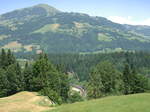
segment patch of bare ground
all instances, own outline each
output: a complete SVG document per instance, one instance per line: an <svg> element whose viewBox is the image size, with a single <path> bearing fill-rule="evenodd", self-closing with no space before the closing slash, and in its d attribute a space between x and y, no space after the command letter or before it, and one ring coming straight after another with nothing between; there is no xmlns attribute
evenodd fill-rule
<svg viewBox="0 0 150 112"><path fill-rule="evenodd" d="M50 107L51 103L51 101L46 97L42 96L38 96L38 94L37 93L29 92L23 92L16 94L12 96L3 98L0 98L0 112L40 112L52 109L52 107Z"/></svg>

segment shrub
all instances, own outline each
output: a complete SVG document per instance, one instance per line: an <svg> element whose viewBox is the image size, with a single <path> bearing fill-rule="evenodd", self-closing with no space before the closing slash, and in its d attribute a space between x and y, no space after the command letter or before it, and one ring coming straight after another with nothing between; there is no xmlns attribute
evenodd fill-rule
<svg viewBox="0 0 150 112"><path fill-rule="evenodd" d="M68 100L70 104L71 103L78 102L85 100L83 98L78 92L74 92L74 93L70 95Z"/></svg>

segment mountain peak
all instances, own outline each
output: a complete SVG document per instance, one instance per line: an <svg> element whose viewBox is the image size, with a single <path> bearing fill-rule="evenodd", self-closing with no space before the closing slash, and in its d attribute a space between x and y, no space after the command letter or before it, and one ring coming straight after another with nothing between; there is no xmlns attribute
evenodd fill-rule
<svg viewBox="0 0 150 112"><path fill-rule="evenodd" d="M26 19L31 17L32 18L34 16L38 16L36 15L41 16L46 16L44 15L48 16L52 16L56 14L62 12L53 7L48 5L49 4L39 4L31 7L29 7L15 10L11 12L6 13L1 15L0 20L13 19L19 20L22 19Z"/></svg>
<svg viewBox="0 0 150 112"><path fill-rule="evenodd" d="M54 14L60 12L59 10L47 4L39 4L34 6L35 7L42 8L46 10L48 14L49 15Z"/></svg>
<svg viewBox="0 0 150 112"><path fill-rule="evenodd" d="M35 6L44 7L52 7L47 4L43 4L45 3L41 4L43 3L37 5Z"/></svg>

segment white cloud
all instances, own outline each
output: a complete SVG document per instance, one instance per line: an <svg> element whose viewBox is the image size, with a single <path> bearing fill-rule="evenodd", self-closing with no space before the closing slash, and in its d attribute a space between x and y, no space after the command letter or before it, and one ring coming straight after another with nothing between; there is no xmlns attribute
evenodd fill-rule
<svg viewBox="0 0 150 112"><path fill-rule="evenodd" d="M126 24L137 25L150 25L150 18L147 19L142 21L136 21L133 17L129 16L127 17L115 16L112 16L108 17L108 19L114 22L122 24Z"/></svg>
<svg viewBox="0 0 150 112"><path fill-rule="evenodd" d="M141 22L141 25L150 25L150 18L148 19L147 19Z"/></svg>

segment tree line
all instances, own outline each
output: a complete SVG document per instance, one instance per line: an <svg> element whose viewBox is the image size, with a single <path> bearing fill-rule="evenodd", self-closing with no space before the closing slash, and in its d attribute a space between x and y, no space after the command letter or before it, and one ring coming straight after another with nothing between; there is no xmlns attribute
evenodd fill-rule
<svg viewBox="0 0 150 112"><path fill-rule="evenodd" d="M113 53L106 53L88 54L69 54L71 53L65 54L48 54L48 57L50 61L51 61L53 65L58 66L58 67L61 71L68 72L73 72L77 73L78 77L79 77L80 81L84 81L89 79L89 75L88 75L91 70L91 68L95 66L100 62L107 60L113 64L118 70L122 72L124 68L124 64L126 63L126 59L128 56L128 60L132 62L137 69L137 72L142 74L145 75L149 75L150 77L150 69L149 71L150 65L150 53L148 52L117 52ZM37 57L37 55L28 55L23 54L25 55L17 55L18 58L32 59L36 59Z"/></svg>
<svg viewBox="0 0 150 112"><path fill-rule="evenodd" d="M107 96L112 95L125 95L139 93L143 93L150 89L149 86L148 80L148 76L143 75L138 73L137 70L132 63L131 64L127 58L126 64L125 62L124 67L124 68L122 72L116 69L114 65L108 61L104 61L98 64L92 69L90 75L89 73L89 78L87 87L88 93L89 98L98 98Z"/></svg>
<svg viewBox="0 0 150 112"><path fill-rule="evenodd" d="M0 97L4 97L9 96L21 91L29 91L38 92L42 95L48 96L49 98L57 104L59 104L78 101L82 101L81 97L77 93L73 96L70 95L70 83L75 83L74 79L70 81L70 76L66 73L72 71L78 74L76 75L80 80L79 84L83 82L84 87L85 86L87 93L89 99L102 97L112 95L116 95L140 93L144 92L149 90L149 78L148 71L150 60L150 55L147 53L132 53L126 52L107 54L91 54L87 55L73 54L54 54L48 55L43 53L37 56L30 56L34 59L33 63L26 63L24 67L20 65L16 58L10 50L6 51L7 50L2 49L0 56ZM22 56L27 58L27 56Z"/></svg>

